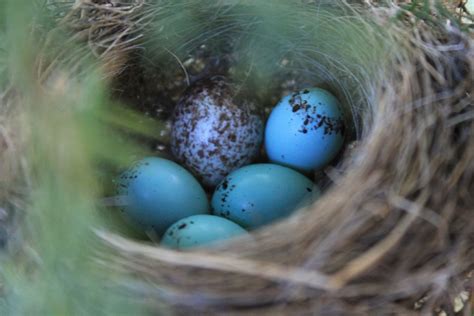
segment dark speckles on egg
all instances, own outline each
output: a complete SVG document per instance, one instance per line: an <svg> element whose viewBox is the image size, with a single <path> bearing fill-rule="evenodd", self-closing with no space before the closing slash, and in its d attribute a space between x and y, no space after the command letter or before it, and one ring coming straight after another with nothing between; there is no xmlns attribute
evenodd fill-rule
<svg viewBox="0 0 474 316"><path fill-rule="evenodd" d="M173 127L171 133L171 149L175 157L191 171L207 186L212 187L218 184L227 174L236 169L252 162L258 153L263 136L263 121L258 115L252 113L252 105L247 101L234 98L236 87L220 78L213 78L197 83L188 90L178 103L173 114Z"/></svg>
<svg viewBox="0 0 474 316"><path fill-rule="evenodd" d="M237 140L236 135L234 134L230 134L228 137L229 141L234 142Z"/></svg>

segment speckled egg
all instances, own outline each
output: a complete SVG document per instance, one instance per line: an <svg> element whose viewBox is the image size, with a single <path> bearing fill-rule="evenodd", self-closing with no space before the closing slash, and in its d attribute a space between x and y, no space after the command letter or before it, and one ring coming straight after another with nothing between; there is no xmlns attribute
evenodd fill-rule
<svg viewBox="0 0 474 316"><path fill-rule="evenodd" d="M234 223L221 217L210 215L194 215L178 221L169 228L165 233L161 241L161 245L169 248L180 249L188 249L206 246L207 247L215 245L229 239L247 234L246 230Z"/></svg>
<svg viewBox="0 0 474 316"><path fill-rule="evenodd" d="M296 210L307 205L319 197L320 191L307 177L292 169L274 164L255 164L240 168L227 176L218 186L213 195L211 203L213 214L224 217L238 224L247 229L254 229L284 218Z"/></svg>
<svg viewBox="0 0 474 316"><path fill-rule="evenodd" d="M123 211L125 216L146 229L153 229L160 235L172 224L178 220L192 215L209 213L209 205L206 194L197 180L184 168L173 162L162 158L151 157L141 160L128 170L121 174L116 184L118 193L124 204Z"/></svg>
<svg viewBox="0 0 474 316"><path fill-rule="evenodd" d="M284 97L272 111L266 125L265 136L265 148L270 161L304 171L318 170L326 166L336 156L343 146L345 133L345 125L343 112L340 103L332 94L325 90L317 88L303 90Z"/></svg>
<svg viewBox="0 0 474 316"><path fill-rule="evenodd" d="M173 125L171 135L171 144L172 154L200 179L205 186L214 187L231 171L249 163L258 153L263 137L263 123L259 115L254 113L252 103L236 97L236 88L231 84L218 77L195 83L178 102L173 115Z"/></svg>

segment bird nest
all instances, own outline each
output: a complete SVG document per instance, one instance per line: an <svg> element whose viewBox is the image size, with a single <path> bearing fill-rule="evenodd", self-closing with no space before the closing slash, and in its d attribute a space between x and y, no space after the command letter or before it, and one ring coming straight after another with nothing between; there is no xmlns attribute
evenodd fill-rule
<svg viewBox="0 0 474 316"><path fill-rule="evenodd" d="M140 294L150 298L147 303L156 308L167 307L178 313L277 315L334 314L403 314L430 313L438 309L453 310L453 299L473 282L467 277L474 267L474 194L474 111L473 100L474 48L472 39L448 21L430 22L397 5L377 6L368 3L350 4L340 1L348 13L369 18L374 24L384 29L392 44L384 46L386 58L383 63L375 63L369 77L345 69L349 82L339 80L325 81L350 106L354 124L353 136L343 156L323 173L330 184L322 197L308 210L253 233L254 242L235 242L224 248L184 252L163 249L149 242L134 240L110 231L100 230L98 234L112 256L103 257L101 261L138 281ZM82 40L87 41L94 54L103 61L105 73L114 85L124 87L138 68L131 57L140 47L141 35L151 19L148 2L137 1L78 1L67 9L68 13L58 18ZM315 59L309 64L325 70L329 59ZM186 72L180 80L185 83L191 76ZM186 68L186 64L179 60L180 67ZM220 6L234 5L223 1ZM368 24L366 31L374 26ZM168 89L163 85L157 89Z"/></svg>

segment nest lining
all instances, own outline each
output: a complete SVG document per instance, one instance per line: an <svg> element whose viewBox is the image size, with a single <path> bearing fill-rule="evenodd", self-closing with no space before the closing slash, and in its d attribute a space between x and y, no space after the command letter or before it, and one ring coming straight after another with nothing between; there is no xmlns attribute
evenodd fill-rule
<svg viewBox="0 0 474 316"><path fill-rule="evenodd" d="M458 293L466 281L463 277L473 268L474 244L473 206L474 202L474 129L472 92L474 57L473 41L450 25L434 29L407 13L405 23L391 24L389 34L398 46L385 65L379 66L375 77L363 82L362 96L356 93L357 102L346 93L345 99L348 103L361 105L354 112L358 145L352 153L344 157L332 177L334 185L309 211L257 232L255 244L235 242L230 248L184 253L170 251L105 232L98 233L115 256L106 263L125 273L132 273L142 281L141 288L145 295L171 306L179 313L196 312L238 314L252 313L260 315L303 314L415 313L413 305L421 298L426 297L420 311L429 312L452 301L451 293ZM140 10L145 2L132 3L126 10L105 4L86 2L79 3L63 21L70 21L73 14L76 18L106 10L113 15L112 32L116 32L117 20L121 21L118 34L127 33L113 42L104 27L97 28L97 19L90 25L72 24L73 28L80 26L94 48L97 55L105 60L105 71L111 78L126 67L127 54L140 36L143 15ZM396 11L396 7L386 8L365 8L381 24L387 22ZM104 25L111 21L105 14Z"/></svg>

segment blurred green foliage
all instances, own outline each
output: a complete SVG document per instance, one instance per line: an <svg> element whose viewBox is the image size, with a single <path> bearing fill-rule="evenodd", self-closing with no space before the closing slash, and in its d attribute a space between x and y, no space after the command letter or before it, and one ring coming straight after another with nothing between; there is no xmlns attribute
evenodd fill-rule
<svg viewBox="0 0 474 316"><path fill-rule="evenodd" d="M308 4L298 1L275 0L270 2L262 0L244 1L202 2L185 0L169 1L164 0L149 6L147 14L153 17L151 24L146 30L145 55L159 65L163 73L176 73L177 64L175 58L185 61L190 58L195 50L204 45L214 58L232 60L229 76L258 98L261 106L267 106L271 97L279 94L281 83L298 75L300 84L330 87L344 102L348 109L356 103L365 108L371 106L366 102L369 91L364 90L389 58L383 54L395 52L390 46L386 31L358 12L347 7L340 1L324 1Z"/></svg>
<svg viewBox="0 0 474 316"><path fill-rule="evenodd" d="M16 106L21 108L23 115L21 130L28 138L27 160L32 185L27 202L26 215L23 230L25 241L22 255L4 259L1 266L5 292L0 311L1 315L138 315L144 311L138 302L124 296L109 286L116 278L113 272L97 264L93 259L97 254L99 243L92 229L108 227L107 217L100 214L106 211L97 205L102 191L98 175L102 164L122 165L133 143L117 138L117 127L134 129L138 132L153 133L148 125L136 127L133 120L124 118L130 113L112 110L113 105L99 73L90 72L79 78L71 77L66 67L51 76L43 86L39 86L36 63L40 55L47 62L51 62L56 50L60 49L64 42L52 42L43 47L47 34L54 26L50 18L42 14L45 2L38 1L32 2L10 0L1 3L5 8L6 24L0 60L2 79L11 79L16 91L18 100ZM93 59L84 62L93 66ZM9 75L4 70L1 66L8 68Z"/></svg>

